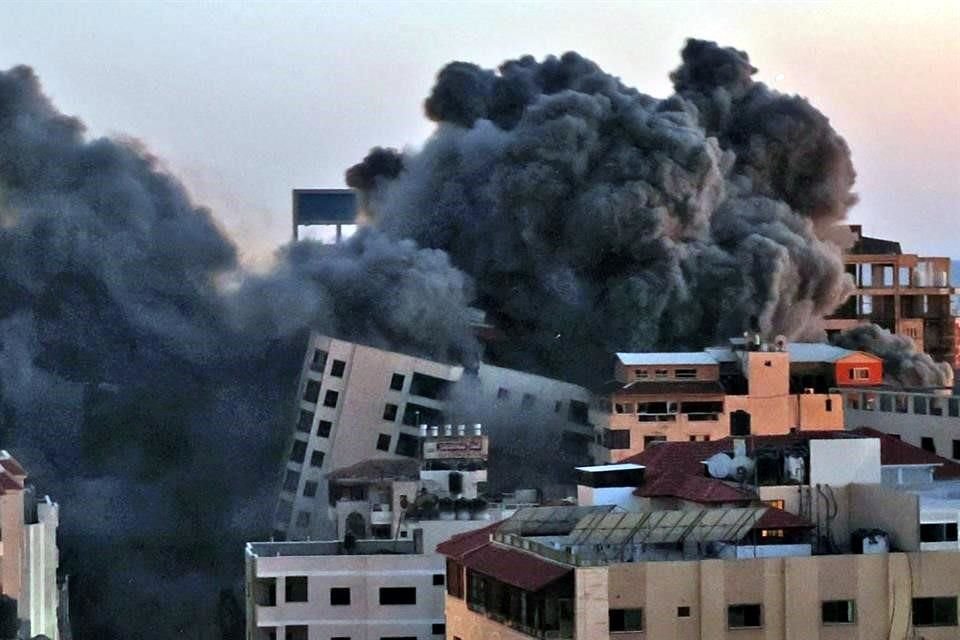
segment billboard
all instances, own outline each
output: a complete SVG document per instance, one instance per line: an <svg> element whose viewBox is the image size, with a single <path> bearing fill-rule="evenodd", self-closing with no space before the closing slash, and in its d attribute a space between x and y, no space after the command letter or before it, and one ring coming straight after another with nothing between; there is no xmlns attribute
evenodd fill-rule
<svg viewBox="0 0 960 640"><path fill-rule="evenodd" d="M425 440L423 446L423 459L486 459L488 454L488 440L486 436L464 436L460 437L444 437Z"/></svg>

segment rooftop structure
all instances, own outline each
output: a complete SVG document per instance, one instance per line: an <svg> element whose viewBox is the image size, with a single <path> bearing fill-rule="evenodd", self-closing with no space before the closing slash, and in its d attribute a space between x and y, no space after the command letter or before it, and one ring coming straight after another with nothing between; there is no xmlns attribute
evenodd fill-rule
<svg viewBox="0 0 960 640"><path fill-rule="evenodd" d="M354 233L358 223L358 208L357 195L352 189L294 189L292 193L292 214L293 240L305 238L317 240L326 244L337 244Z"/></svg>
<svg viewBox="0 0 960 640"><path fill-rule="evenodd" d="M863 236L860 225L852 225L851 229L857 237L857 242L843 258L858 290L826 322L827 333L838 332L866 322L875 323L890 331L910 337L919 349L924 351L939 361L951 363L955 368L960 367L960 320L951 308L951 297L957 293L950 279L951 261L945 257L923 257L902 252L899 243Z"/></svg>

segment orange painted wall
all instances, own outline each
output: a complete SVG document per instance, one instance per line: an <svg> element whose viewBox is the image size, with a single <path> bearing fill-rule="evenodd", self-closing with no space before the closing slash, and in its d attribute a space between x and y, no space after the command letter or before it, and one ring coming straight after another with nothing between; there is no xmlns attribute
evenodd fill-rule
<svg viewBox="0 0 960 640"><path fill-rule="evenodd" d="M883 384L883 364L881 360L855 354L839 360L836 364L836 379L838 386L871 386ZM852 371L859 368L865 368L870 371L868 379L854 379L852 376Z"/></svg>

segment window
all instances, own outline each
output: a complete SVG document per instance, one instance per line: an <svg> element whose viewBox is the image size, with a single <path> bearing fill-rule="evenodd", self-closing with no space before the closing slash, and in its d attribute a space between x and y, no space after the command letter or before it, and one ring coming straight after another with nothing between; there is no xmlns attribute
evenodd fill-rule
<svg viewBox="0 0 960 640"><path fill-rule="evenodd" d="M630 449L630 431L626 429L615 429L613 430L604 430L604 446L608 449Z"/></svg>
<svg viewBox="0 0 960 640"><path fill-rule="evenodd" d="M576 400L571 399L569 402L568 413L568 421L578 424L585 425L589 424L589 419L588 412L589 408L586 403Z"/></svg>
<svg viewBox="0 0 960 640"><path fill-rule="evenodd" d="M300 478L300 473L291 470L287 470L284 481L283 487L284 491L291 492L291 493L296 492Z"/></svg>
<svg viewBox="0 0 960 640"><path fill-rule="evenodd" d="M416 636L382 636L379 640L418 640Z"/></svg>
<svg viewBox="0 0 960 640"><path fill-rule="evenodd" d="M277 516L277 522L285 527L291 518L293 511L293 505L291 501L286 499L281 498L278 503ZM284 535L281 531L280 536L274 536L278 539L283 539Z"/></svg>
<svg viewBox="0 0 960 640"><path fill-rule="evenodd" d="M297 513L296 526L299 528L305 528L309 526L310 522L310 513L305 511L301 511Z"/></svg>
<svg viewBox="0 0 960 640"><path fill-rule="evenodd" d="M960 460L960 440L952 440L952 458Z"/></svg>
<svg viewBox="0 0 960 640"><path fill-rule="evenodd" d="M728 626L730 629L743 628L758 628L762 627L762 605L758 604L737 604L728 606Z"/></svg>
<svg viewBox="0 0 960 640"><path fill-rule="evenodd" d="M432 634L437 635L441 635L445 634L445 623L432 623Z"/></svg>
<svg viewBox="0 0 960 640"><path fill-rule="evenodd" d="M497 400L504 400L509 399L510 393L509 389L504 388L500 387L497 392Z"/></svg>
<svg viewBox="0 0 960 640"><path fill-rule="evenodd" d="M771 500L762 501L762 504L766 505L766 506L778 509L783 510L785 506L785 501L782 499L775 499Z"/></svg>
<svg viewBox="0 0 960 640"><path fill-rule="evenodd" d="M643 612L642 608L633 608L629 609L609 609L609 628L610 632L626 631L643 631Z"/></svg>
<svg viewBox="0 0 960 640"><path fill-rule="evenodd" d="M341 360L337 360L335 359L331 365L330 376L335 377L342 378L345 370L345 362Z"/></svg>
<svg viewBox="0 0 960 640"><path fill-rule="evenodd" d="M684 618L690 617L691 611L689 606L679 606L677 609L677 617Z"/></svg>
<svg viewBox="0 0 960 640"><path fill-rule="evenodd" d="M306 576L289 576L285 578L285 602L307 602L308 598L308 580Z"/></svg>
<svg viewBox="0 0 960 640"><path fill-rule="evenodd" d="M948 401L948 415L951 417L960 417L960 399L954 398L950 398Z"/></svg>
<svg viewBox="0 0 960 640"><path fill-rule="evenodd" d="M335 587L330 589L330 606L346 606L351 604L351 591L349 587Z"/></svg>
<svg viewBox="0 0 960 640"><path fill-rule="evenodd" d="M299 440L295 440L291 451L290 460L295 463L302 464L306 453L307 443Z"/></svg>
<svg viewBox="0 0 960 640"><path fill-rule="evenodd" d="M405 404L402 420L403 424L409 426L418 426L421 424L440 424L444 422L444 415L441 410L410 402Z"/></svg>
<svg viewBox="0 0 960 640"><path fill-rule="evenodd" d="M444 379L415 372L412 377L409 392L410 394L431 399L438 399L442 397L451 383Z"/></svg>
<svg viewBox="0 0 960 640"><path fill-rule="evenodd" d="M257 578L254 587L254 592L255 604L263 606L276 606L276 578Z"/></svg>
<svg viewBox="0 0 960 640"><path fill-rule="evenodd" d="M396 454L414 458L418 456L419 452L419 440L417 437L404 433L400 433L398 436L395 449Z"/></svg>
<svg viewBox="0 0 960 640"><path fill-rule="evenodd" d="M394 404L386 403L383 413L383 419L387 421L393 421L396 419L398 412L398 406Z"/></svg>
<svg viewBox="0 0 960 640"><path fill-rule="evenodd" d="M321 384L319 381L313 380L308 380L305 389L303 399L307 402L314 404L317 402L319 395Z"/></svg>
<svg viewBox="0 0 960 640"><path fill-rule="evenodd" d="M831 398L827 398L826 400L825 398L825 411L830 412L832 412L833 408L833 402Z"/></svg>
<svg viewBox="0 0 960 640"><path fill-rule="evenodd" d="M306 497L315 497L317 492L318 487L318 483L315 481L308 481L304 483L303 494Z"/></svg>
<svg viewBox="0 0 960 640"><path fill-rule="evenodd" d="M892 412L893 408L893 399L890 395L882 394L879 400L879 407L881 412Z"/></svg>
<svg viewBox="0 0 960 640"><path fill-rule="evenodd" d="M914 598L912 604L913 622L914 626L958 626L957 596L949 597L936 597Z"/></svg>
<svg viewBox="0 0 960 640"><path fill-rule="evenodd" d="M524 393L521 400L521 409L526 410L532 409L535 403L535 396L532 394Z"/></svg>
<svg viewBox="0 0 960 640"><path fill-rule="evenodd" d="M443 586L445 583L445 574L433 574L433 580L432 584L435 586Z"/></svg>
<svg viewBox="0 0 960 640"><path fill-rule="evenodd" d="M669 375L669 371L665 369L656 369L654 373L656 379L666 379Z"/></svg>
<svg viewBox="0 0 960 640"><path fill-rule="evenodd" d="M330 434L332 427L332 422L325 420L321 420L318 422L317 433L318 437L328 438Z"/></svg>
<svg viewBox="0 0 960 640"><path fill-rule="evenodd" d="M856 612L855 600L836 600L834 601L823 601L821 607L823 624L855 624Z"/></svg>
<svg viewBox="0 0 960 640"><path fill-rule="evenodd" d="M447 558L446 565L446 579L447 587L446 591L448 595L461 599L464 597L464 588L463 573L461 565Z"/></svg>
<svg viewBox="0 0 960 640"><path fill-rule="evenodd" d="M915 396L913 403L913 413L917 414L926 415L927 413L927 398L923 396Z"/></svg>
<svg viewBox="0 0 960 640"><path fill-rule="evenodd" d="M285 628L285 640L308 640L308 625L287 625Z"/></svg>
<svg viewBox="0 0 960 640"><path fill-rule="evenodd" d="M339 395L337 391L329 390L325 393L324 403L323 401L324 406L333 408L337 406L338 399Z"/></svg>
<svg viewBox="0 0 960 640"><path fill-rule="evenodd" d="M384 605L411 605L416 604L416 587L383 587L379 589L379 604Z"/></svg>
<svg viewBox="0 0 960 640"><path fill-rule="evenodd" d="M317 349L314 352L310 367L311 370L322 373L324 371L327 359L327 352Z"/></svg>
<svg viewBox="0 0 960 640"><path fill-rule="evenodd" d="M614 406L616 413L621 414L631 414L635 413L635 403L616 403Z"/></svg>
<svg viewBox="0 0 960 640"><path fill-rule="evenodd" d="M314 467L322 467L325 455L322 451L314 450L311 456L311 460L310 464Z"/></svg>
<svg viewBox="0 0 960 640"><path fill-rule="evenodd" d="M921 448L926 451L933 453L936 453L936 446L933 437L921 437Z"/></svg>
<svg viewBox="0 0 960 640"><path fill-rule="evenodd" d="M352 639L348 636L335 636L331 637L331 640L350 640Z"/></svg>
<svg viewBox="0 0 960 640"><path fill-rule="evenodd" d="M402 391L404 384L405 380L405 376L401 374L395 373L392 376L389 388L395 391Z"/></svg>
<svg viewBox="0 0 960 640"><path fill-rule="evenodd" d="M649 374L648 370L644 369L636 369L634 372L636 379L649 379Z"/></svg>
<svg viewBox="0 0 960 640"><path fill-rule="evenodd" d="M314 415L311 411L301 410L298 420L297 426L297 430L306 433L310 432Z"/></svg>
<svg viewBox="0 0 960 640"><path fill-rule="evenodd" d="M657 442L661 442L666 441L666 436L660 435L649 435L644 437L644 447L645 449Z"/></svg>
<svg viewBox="0 0 960 640"><path fill-rule="evenodd" d="M697 373L696 369L683 368L679 368L674 371L676 379L697 379Z"/></svg>
<svg viewBox="0 0 960 640"><path fill-rule="evenodd" d="M391 442L391 435L387 434L379 434L378 437L376 446L377 450L384 451L389 451Z"/></svg>
<svg viewBox="0 0 960 640"><path fill-rule="evenodd" d="M956 522L950 522L948 523L928 523L920 525L920 538L921 542L957 542L958 538L958 526Z"/></svg>

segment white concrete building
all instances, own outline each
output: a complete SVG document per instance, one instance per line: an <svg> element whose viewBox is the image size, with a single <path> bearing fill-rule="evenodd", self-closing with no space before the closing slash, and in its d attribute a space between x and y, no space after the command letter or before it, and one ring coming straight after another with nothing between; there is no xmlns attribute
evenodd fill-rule
<svg viewBox="0 0 960 640"><path fill-rule="evenodd" d="M501 413L517 414L517 430L548 434L560 446L581 447L586 462L588 444L593 432L586 419L590 393L582 387L544 377L482 364L474 373L459 366L437 362L314 334L310 339L300 381L296 417L280 483L280 496L275 516L274 539L330 539L334 534L331 522L324 516L327 499L325 474L369 459L418 458L420 450L420 426L477 421L477 411L484 408Z"/></svg>
<svg viewBox="0 0 960 640"><path fill-rule="evenodd" d="M57 575L59 564L59 553L56 537L59 520L59 507L47 496L38 499L32 490L23 486L27 475L22 466L6 450L0 450L0 529L2 536L0 547L0 593L16 600L21 633L28 637L43 634L54 640L60 639L59 619L59 593Z"/></svg>

